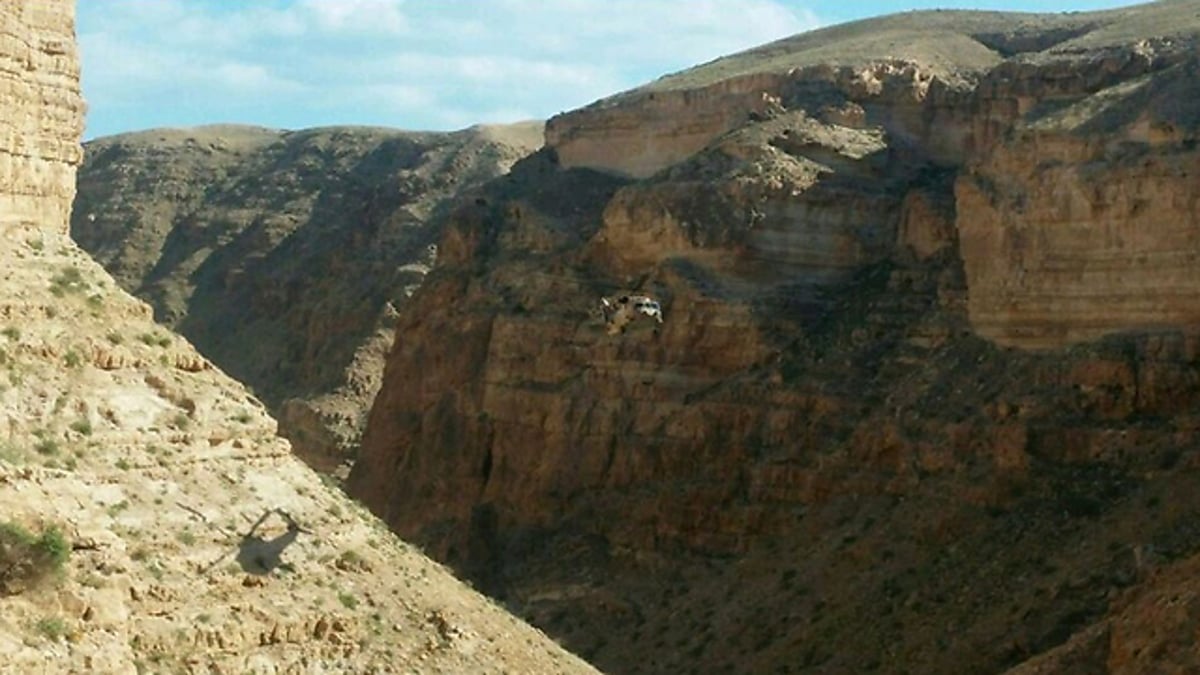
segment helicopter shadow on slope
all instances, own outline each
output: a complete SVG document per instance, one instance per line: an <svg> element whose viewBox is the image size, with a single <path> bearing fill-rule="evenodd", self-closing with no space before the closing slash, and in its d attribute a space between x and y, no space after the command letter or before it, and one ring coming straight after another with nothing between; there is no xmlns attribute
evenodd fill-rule
<svg viewBox="0 0 1200 675"><path fill-rule="evenodd" d="M312 534L312 532L302 527L287 512L277 508L265 511L260 517L240 539L237 544L235 560L238 565L245 573L264 577L277 569L290 570L292 565L282 560L283 554L297 539L300 534ZM259 535L258 531L272 515L279 515L287 524L286 532L270 538ZM208 566L206 571L213 569L233 551L226 553Z"/></svg>

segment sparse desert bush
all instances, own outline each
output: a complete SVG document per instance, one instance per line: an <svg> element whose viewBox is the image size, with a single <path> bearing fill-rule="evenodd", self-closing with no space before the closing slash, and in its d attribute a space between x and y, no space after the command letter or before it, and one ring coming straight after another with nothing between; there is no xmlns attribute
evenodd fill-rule
<svg viewBox="0 0 1200 675"><path fill-rule="evenodd" d="M56 440L49 438L42 438L34 445L34 450L40 454L49 456L58 454L60 450L59 444Z"/></svg>
<svg viewBox="0 0 1200 675"><path fill-rule="evenodd" d="M78 268L69 265L63 267L51 280L50 291L57 297L62 297L68 293L81 292L87 288L87 283L84 279L82 274Z"/></svg>
<svg viewBox="0 0 1200 675"><path fill-rule="evenodd" d="M151 333L143 333L138 336L138 340L148 346L152 346L167 347L171 345L171 338L168 336Z"/></svg>
<svg viewBox="0 0 1200 675"><path fill-rule="evenodd" d="M77 368L82 365L83 359L81 355L73 349L68 351L64 357L64 363L69 368Z"/></svg>
<svg viewBox="0 0 1200 675"><path fill-rule="evenodd" d="M39 634L52 641L58 641L67 634L67 626L63 619L56 617L46 617L41 619L35 624L35 628Z"/></svg>
<svg viewBox="0 0 1200 675"><path fill-rule="evenodd" d="M352 549L347 549L340 554L334 563L337 568L344 571L353 572L367 572L371 571L371 563L356 551Z"/></svg>
<svg viewBox="0 0 1200 675"><path fill-rule="evenodd" d="M18 523L6 521L0 523L0 592L7 594L19 593L45 580L60 575L70 554L70 545L57 527L49 527L36 535Z"/></svg>

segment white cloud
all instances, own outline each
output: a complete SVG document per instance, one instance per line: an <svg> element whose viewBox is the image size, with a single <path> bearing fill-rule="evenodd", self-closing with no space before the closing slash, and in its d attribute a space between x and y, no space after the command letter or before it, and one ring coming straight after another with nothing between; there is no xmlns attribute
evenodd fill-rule
<svg viewBox="0 0 1200 675"><path fill-rule="evenodd" d="M402 0L300 0L298 8L315 20L315 26L321 30L330 32L373 33L397 34L405 31L409 27L401 8Z"/></svg>
<svg viewBox="0 0 1200 675"><path fill-rule="evenodd" d="M89 133L98 134L165 124L183 124L202 114L210 122L243 122L277 127L341 123L385 124L413 128L434 128L550 116L691 65L814 27L818 20L811 13L784 5L807 0L352 0L257 0L238 4L224 0L82 0L77 23L83 52L85 94L91 102Z"/></svg>
<svg viewBox="0 0 1200 675"><path fill-rule="evenodd" d="M217 64L212 68L195 75L197 79L207 76L220 88L232 91L251 93L257 96L300 92L306 89L305 85L274 74L266 65L230 61Z"/></svg>
<svg viewBox="0 0 1200 675"><path fill-rule="evenodd" d="M437 100L435 93L426 88L402 84L380 84L355 87L350 91L345 93L345 99L360 106L371 106L377 109L381 108L394 113L402 113L418 108L435 105Z"/></svg>

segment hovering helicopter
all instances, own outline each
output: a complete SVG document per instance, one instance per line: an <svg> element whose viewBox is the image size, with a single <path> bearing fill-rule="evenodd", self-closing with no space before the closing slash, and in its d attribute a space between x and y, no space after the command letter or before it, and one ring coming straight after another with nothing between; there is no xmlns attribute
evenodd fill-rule
<svg viewBox="0 0 1200 675"><path fill-rule="evenodd" d="M622 295L613 298L605 297L601 298L601 308L606 325L608 334L615 335L623 332L630 323L643 318L653 319L660 325L663 321L663 314L661 304L656 300L646 295Z"/></svg>

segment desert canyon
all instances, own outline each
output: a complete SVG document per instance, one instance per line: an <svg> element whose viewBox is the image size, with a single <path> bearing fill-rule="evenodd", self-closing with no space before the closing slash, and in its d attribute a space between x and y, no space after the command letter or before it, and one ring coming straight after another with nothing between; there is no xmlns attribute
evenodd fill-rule
<svg viewBox="0 0 1200 675"><path fill-rule="evenodd" d="M1200 670L1200 266L1200 0L1170 0L1093 13L912 12L828 27L718 59L539 122L431 133L354 126L288 131L229 125L143 131L80 143L83 113L70 0L0 6L0 82L8 112L0 145L0 223L7 241L0 270L0 499L8 518L33 529L58 526L74 547L61 580L0 598L0 668L18 672L391 672L836 673L1185 673ZM664 319L606 331L598 301L625 292L660 300Z"/></svg>

